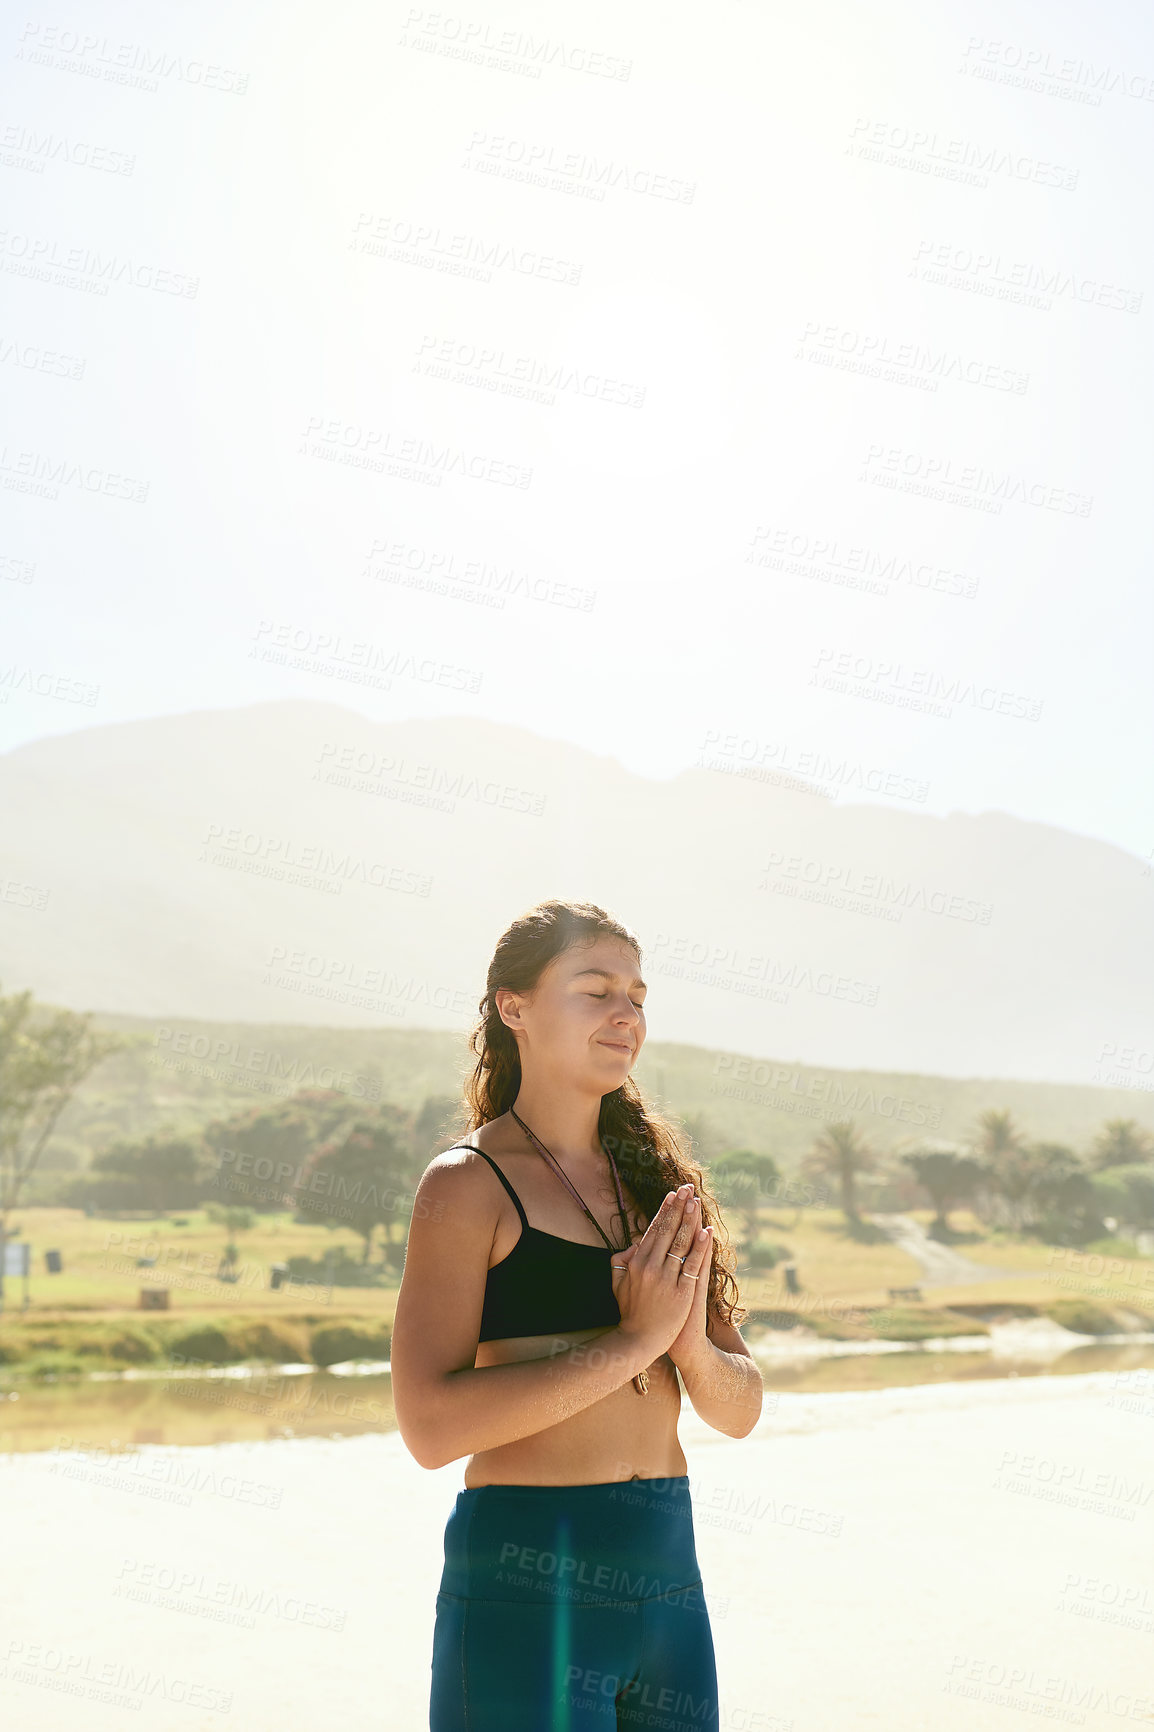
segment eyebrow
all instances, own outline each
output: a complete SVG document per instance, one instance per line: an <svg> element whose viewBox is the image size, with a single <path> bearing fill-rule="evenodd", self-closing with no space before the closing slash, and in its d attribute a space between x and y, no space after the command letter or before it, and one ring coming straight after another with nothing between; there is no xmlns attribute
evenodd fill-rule
<svg viewBox="0 0 1154 1732"><path fill-rule="evenodd" d="M610 980L618 978L615 974L605 969L595 968L590 968L580 971L570 978L574 979L590 975L598 976ZM638 976L630 984L647 991L647 984Z"/></svg>

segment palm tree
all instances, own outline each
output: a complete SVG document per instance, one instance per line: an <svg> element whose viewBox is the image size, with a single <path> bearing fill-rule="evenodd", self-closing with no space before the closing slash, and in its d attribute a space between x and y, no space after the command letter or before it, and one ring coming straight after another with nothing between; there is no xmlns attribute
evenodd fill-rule
<svg viewBox="0 0 1154 1732"><path fill-rule="evenodd" d="M842 1207L848 1225L853 1229L861 1224L857 1202L856 1187L859 1174L876 1165L877 1152L865 1139L852 1119L825 1124L804 1161L805 1168L835 1179L840 1189Z"/></svg>
<svg viewBox="0 0 1154 1732"><path fill-rule="evenodd" d="M971 1151L980 1168L979 1184L986 1201L980 1195L976 1206L986 1221L1003 1211L990 1204L990 1198L1004 1200L1011 1218L1022 1203L1032 1181L1032 1163L1025 1162L1025 1170L1021 1170L1025 1144L1024 1133L1017 1127L1009 1110L988 1109L978 1117L976 1131L970 1140Z"/></svg>
<svg viewBox="0 0 1154 1732"><path fill-rule="evenodd" d="M1095 1170L1100 1171L1107 1168L1142 1164L1154 1158L1154 1137L1134 1119L1113 1119L1105 1123L1092 1145L1091 1156Z"/></svg>

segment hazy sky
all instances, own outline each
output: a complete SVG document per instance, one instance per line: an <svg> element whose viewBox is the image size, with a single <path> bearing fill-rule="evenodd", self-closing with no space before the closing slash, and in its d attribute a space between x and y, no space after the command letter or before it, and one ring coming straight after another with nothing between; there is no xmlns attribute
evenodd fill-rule
<svg viewBox="0 0 1154 1732"><path fill-rule="evenodd" d="M1154 23L1147 8L1025 5L524 5L496 2L456 13L413 6L57 6L14 16L4 30L2 429L0 739L5 746L104 723L297 696L345 703L376 719L463 713L518 724L664 778L708 755L779 762L847 752L931 785L925 811L999 809L1154 852L1150 791L1151 147Z"/></svg>

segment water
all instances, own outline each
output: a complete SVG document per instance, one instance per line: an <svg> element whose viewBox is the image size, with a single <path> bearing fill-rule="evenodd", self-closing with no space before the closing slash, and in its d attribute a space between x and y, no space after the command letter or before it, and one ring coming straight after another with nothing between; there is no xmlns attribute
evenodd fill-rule
<svg viewBox="0 0 1154 1732"><path fill-rule="evenodd" d="M316 1437L347 1437L396 1430L389 1372L381 1367L353 1375L302 1367L191 1376L186 1372L158 1376L135 1373L0 1385L0 1454L87 1447L126 1451L147 1444L192 1446ZM1059 1338L1012 1345L1012 1337L995 1337L979 1346L972 1339L927 1347L882 1343L822 1343L817 1354L793 1350L782 1358L783 1343L750 1342L767 1390L817 1394L906 1387L922 1384L1154 1368L1154 1341L1081 1342L1070 1348Z"/></svg>

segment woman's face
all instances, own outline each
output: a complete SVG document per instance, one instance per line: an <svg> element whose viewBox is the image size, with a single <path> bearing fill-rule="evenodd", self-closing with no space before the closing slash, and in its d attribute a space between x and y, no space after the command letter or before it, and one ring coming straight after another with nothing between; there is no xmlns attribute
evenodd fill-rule
<svg viewBox="0 0 1154 1732"><path fill-rule="evenodd" d="M647 1032L643 1004L646 994L635 952L623 941L603 934L593 942L572 946L550 961L531 994L519 994L503 988L495 994L499 1012L517 1037L523 1072L528 1064L593 1085L601 1095L620 1087L634 1066Z"/></svg>

